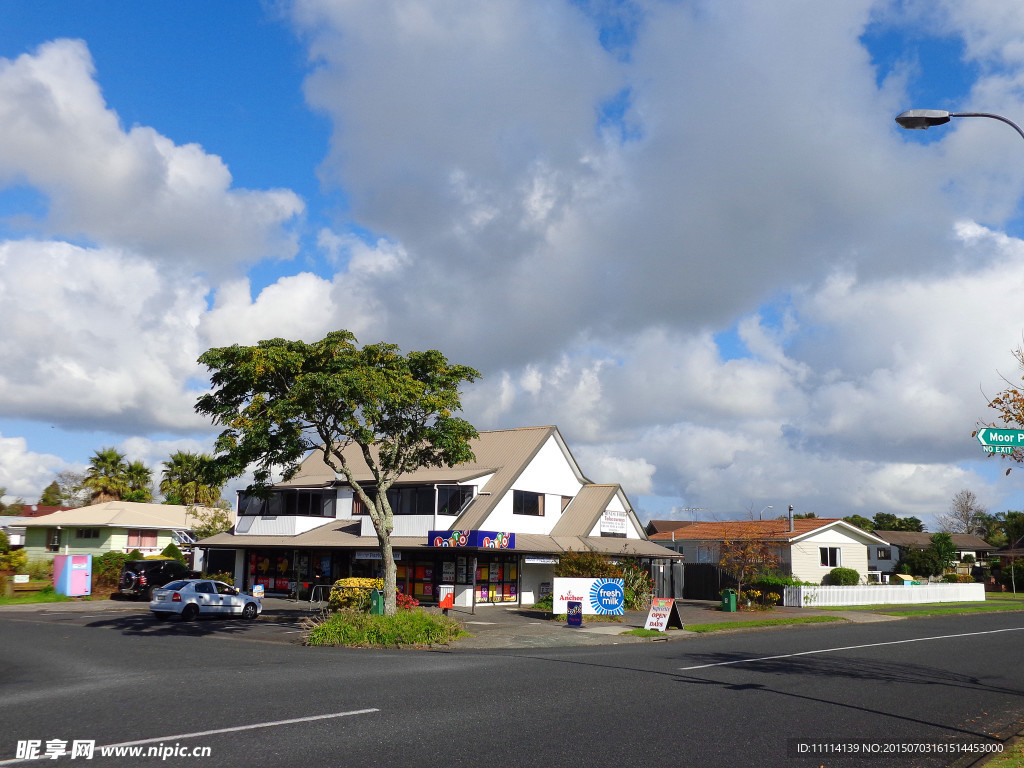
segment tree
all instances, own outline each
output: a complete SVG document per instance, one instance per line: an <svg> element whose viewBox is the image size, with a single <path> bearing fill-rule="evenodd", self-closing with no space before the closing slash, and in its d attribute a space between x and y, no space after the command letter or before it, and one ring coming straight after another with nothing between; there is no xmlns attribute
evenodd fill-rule
<svg viewBox="0 0 1024 768"><path fill-rule="evenodd" d="M187 512L187 519L191 519L190 527L197 540L207 538L230 529L232 525L230 511L219 507L200 507L190 506Z"/></svg>
<svg viewBox="0 0 1024 768"><path fill-rule="evenodd" d="M779 564L779 543L765 537L762 528L755 524L734 526L733 535L721 542L719 564L729 574L737 579L737 592L741 594L744 581L749 581L761 574L772 570Z"/></svg>
<svg viewBox="0 0 1024 768"><path fill-rule="evenodd" d="M133 461L128 464L125 470L125 479L128 489L123 498L124 500L143 503L152 501L153 496L152 489L152 479L153 471L141 461Z"/></svg>
<svg viewBox="0 0 1024 768"><path fill-rule="evenodd" d="M924 527L922 521L915 517L902 518L890 513L875 513L873 520L875 530L885 530L919 532L924 532Z"/></svg>
<svg viewBox="0 0 1024 768"><path fill-rule="evenodd" d="M25 501L20 497L10 504L5 504L2 500L3 496L6 495L6 487L0 487L0 516L18 516L22 515L24 511Z"/></svg>
<svg viewBox="0 0 1024 768"><path fill-rule="evenodd" d="M110 501L122 500L130 489L126 474L128 466L125 461L125 455L111 447L98 450L90 460L90 465L82 484L90 493L90 504L98 504Z"/></svg>
<svg viewBox="0 0 1024 768"><path fill-rule="evenodd" d="M68 470L63 470L57 473L55 482L59 485L61 506L78 507L88 504L90 493L84 486L85 474Z"/></svg>
<svg viewBox="0 0 1024 768"><path fill-rule="evenodd" d="M1018 388L1011 385L999 393L989 401L988 406L997 412L1003 427L1016 428L1024 428L1024 393ZM1011 454L999 454L1003 458L1009 458L1019 463L1024 461L1024 451L1015 448ZM1011 352L1021 368L1024 369L1024 347L1019 347ZM980 425L996 427L996 423ZM972 433L972 437L977 436L977 429ZM1011 470L1007 469L1005 474L1009 474Z"/></svg>
<svg viewBox="0 0 1024 768"><path fill-rule="evenodd" d="M37 503L43 506L62 506L62 500L60 487L57 481L53 480L43 491Z"/></svg>
<svg viewBox="0 0 1024 768"><path fill-rule="evenodd" d="M1002 528L1002 521L999 516L986 512L978 514L978 526L979 530L977 535L991 545L998 548L1004 546L1008 543L1007 538Z"/></svg>
<svg viewBox="0 0 1024 768"><path fill-rule="evenodd" d="M162 479L160 483L160 492L165 496L165 503L207 507L214 507L219 501L223 483L217 476L217 466L210 455L179 451L171 455L168 461L163 462Z"/></svg>
<svg viewBox="0 0 1024 768"><path fill-rule="evenodd" d="M934 534L931 538L931 543L929 548L933 551L942 571L943 572L953 566L956 555L956 549L952 541L951 534L944 532Z"/></svg>
<svg viewBox="0 0 1024 768"><path fill-rule="evenodd" d="M977 535L984 530L980 517L988 512L978 502L977 497L973 492L967 489L962 489L955 494L952 500L949 513L937 515L938 520L943 531L950 533L967 534Z"/></svg>
<svg viewBox="0 0 1024 768"><path fill-rule="evenodd" d="M844 516L843 520L865 531L870 532L874 531L875 525L873 521L867 518L857 514L845 517Z"/></svg>
<svg viewBox="0 0 1024 768"><path fill-rule="evenodd" d="M910 549L903 555L896 568L896 573L908 573L912 575L928 577L939 575L943 572L943 568L932 548L922 550Z"/></svg>
<svg viewBox="0 0 1024 768"><path fill-rule="evenodd" d="M284 467L284 478L291 477L310 450L319 450L326 464L345 478L367 509L377 535L384 573L385 614L396 613L396 568L392 553L393 514L386 493L402 475L421 467L457 465L475 458L468 442L478 434L469 422L452 415L461 409L460 385L480 377L475 369L450 363L438 350L401 354L396 345L382 343L358 348L351 332L339 330L312 344L281 339L262 340L255 346L234 346L210 349L198 359L211 371L212 392L199 398L195 409L225 428L217 438L215 459L223 477L237 476L254 465L253 493L265 496L275 467ZM375 480L370 488L358 482L344 451L354 444Z"/></svg>
<svg viewBox="0 0 1024 768"><path fill-rule="evenodd" d="M999 521L1000 527L1006 539L1006 544L1013 549L1018 549L1024 541L1024 512L1008 510L996 516Z"/></svg>

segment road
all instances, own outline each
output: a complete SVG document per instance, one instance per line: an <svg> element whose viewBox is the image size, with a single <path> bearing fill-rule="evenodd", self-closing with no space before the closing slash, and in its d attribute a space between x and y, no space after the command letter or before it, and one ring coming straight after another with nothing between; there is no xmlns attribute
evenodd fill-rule
<svg viewBox="0 0 1024 768"><path fill-rule="evenodd" d="M914 755L798 753L797 738L809 745L852 743L881 750L906 743L962 748L972 744L994 744L1016 732L1024 719L1024 613L945 617L866 625L817 625L792 629L690 637L669 643L499 652L465 651L375 651L303 647L288 643L281 626L274 637L233 630L233 622L201 622L199 627L170 623L156 631L111 617L72 621L0 614L0 767L16 757L17 741L84 740L95 744L209 750L209 757L63 757L37 764L268 766L648 766L942 766L955 764L959 754Z"/></svg>

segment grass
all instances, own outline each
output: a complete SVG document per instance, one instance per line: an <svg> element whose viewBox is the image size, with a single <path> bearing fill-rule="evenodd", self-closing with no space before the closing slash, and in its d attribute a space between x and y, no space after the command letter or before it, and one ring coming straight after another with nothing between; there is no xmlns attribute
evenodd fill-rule
<svg viewBox="0 0 1024 768"><path fill-rule="evenodd" d="M448 644L461 637L468 635L457 621L449 617L433 615L419 610L400 610L393 616L372 615L355 611L343 610L331 614L326 619L310 619L306 641L306 645L387 648L417 648Z"/></svg>
<svg viewBox="0 0 1024 768"><path fill-rule="evenodd" d="M683 629L694 632L711 632L730 629L754 627L776 626L819 623L838 621L846 621L840 617L828 616L815 616L813 617L800 617L726 622L685 625Z"/></svg>
<svg viewBox="0 0 1024 768"><path fill-rule="evenodd" d="M52 591L38 592L18 595L13 597L0 597L0 606L45 603L67 602L75 599Z"/></svg>
<svg viewBox="0 0 1024 768"><path fill-rule="evenodd" d="M875 610L873 611L884 615L903 616L947 615L1014 610L1022 610L1023 606L1012 604L940 604L938 605L928 605L919 609L915 608L906 608L894 610Z"/></svg>
<svg viewBox="0 0 1024 768"><path fill-rule="evenodd" d="M666 637L666 633L656 630L651 630L643 628L635 628L621 633L619 634L641 637Z"/></svg>
<svg viewBox="0 0 1024 768"><path fill-rule="evenodd" d="M1007 747L1003 753L993 753L992 757L986 760L982 760L979 764L984 766L984 768L1020 768L1024 763L1024 740L1019 740Z"/></svg>

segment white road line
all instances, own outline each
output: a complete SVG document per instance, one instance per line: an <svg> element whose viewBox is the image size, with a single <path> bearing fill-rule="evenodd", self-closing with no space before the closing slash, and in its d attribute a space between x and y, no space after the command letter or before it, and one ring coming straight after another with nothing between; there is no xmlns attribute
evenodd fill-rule
<svg viewBox="0 0 1024 768"><path fill-rule="evenodd" d="M97 755L101 749L128 747L186 739L272 727L284 725L380 712L378 708L365 709L288 719L188 733L138 740L117 743L94 747ZM0 766L4 766L29 762L36 762L39 758L29 759L25 757L0 761Z"/></svg>
<svg viewBox="0 0 1024 768"><path fill-rule="evenodd" d="M917 642L967 637L1016 631L1024 631L1024 627L1015 627L995 630L937 636L850 646L814 650L763 657L743 659L692 666L680 668L681 671L687 671L713 667L749 663L841 651Z"/></svg>

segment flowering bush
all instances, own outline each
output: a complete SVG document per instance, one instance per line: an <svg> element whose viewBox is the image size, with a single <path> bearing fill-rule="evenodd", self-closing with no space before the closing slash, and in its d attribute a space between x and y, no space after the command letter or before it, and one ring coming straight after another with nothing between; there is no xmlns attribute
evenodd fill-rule
<svg viewBox="0 0 1024 768"><path fill-rule="evenodd" d="M419 601L410 595L400 592L396 594L397 606L400 609L410 610L415 607L419 607Z"/></svg>
<svg viewBox="0 0 1024 768"><path fill-rule="evenodd" d="M329 606L332 611L336 611L344 609L369 610L370 592L374 589L383 589L383 579L361 578L343 578L335 582L331 589L329 600Z"/></svg>
<svg viewBox="0 0 1024 768"><path fill-rule="evenodd" d="M752 610L772 610L781 598L780 594L775 592L765 592L756 589L752 589L740 593L740 604Z"/></svg>

